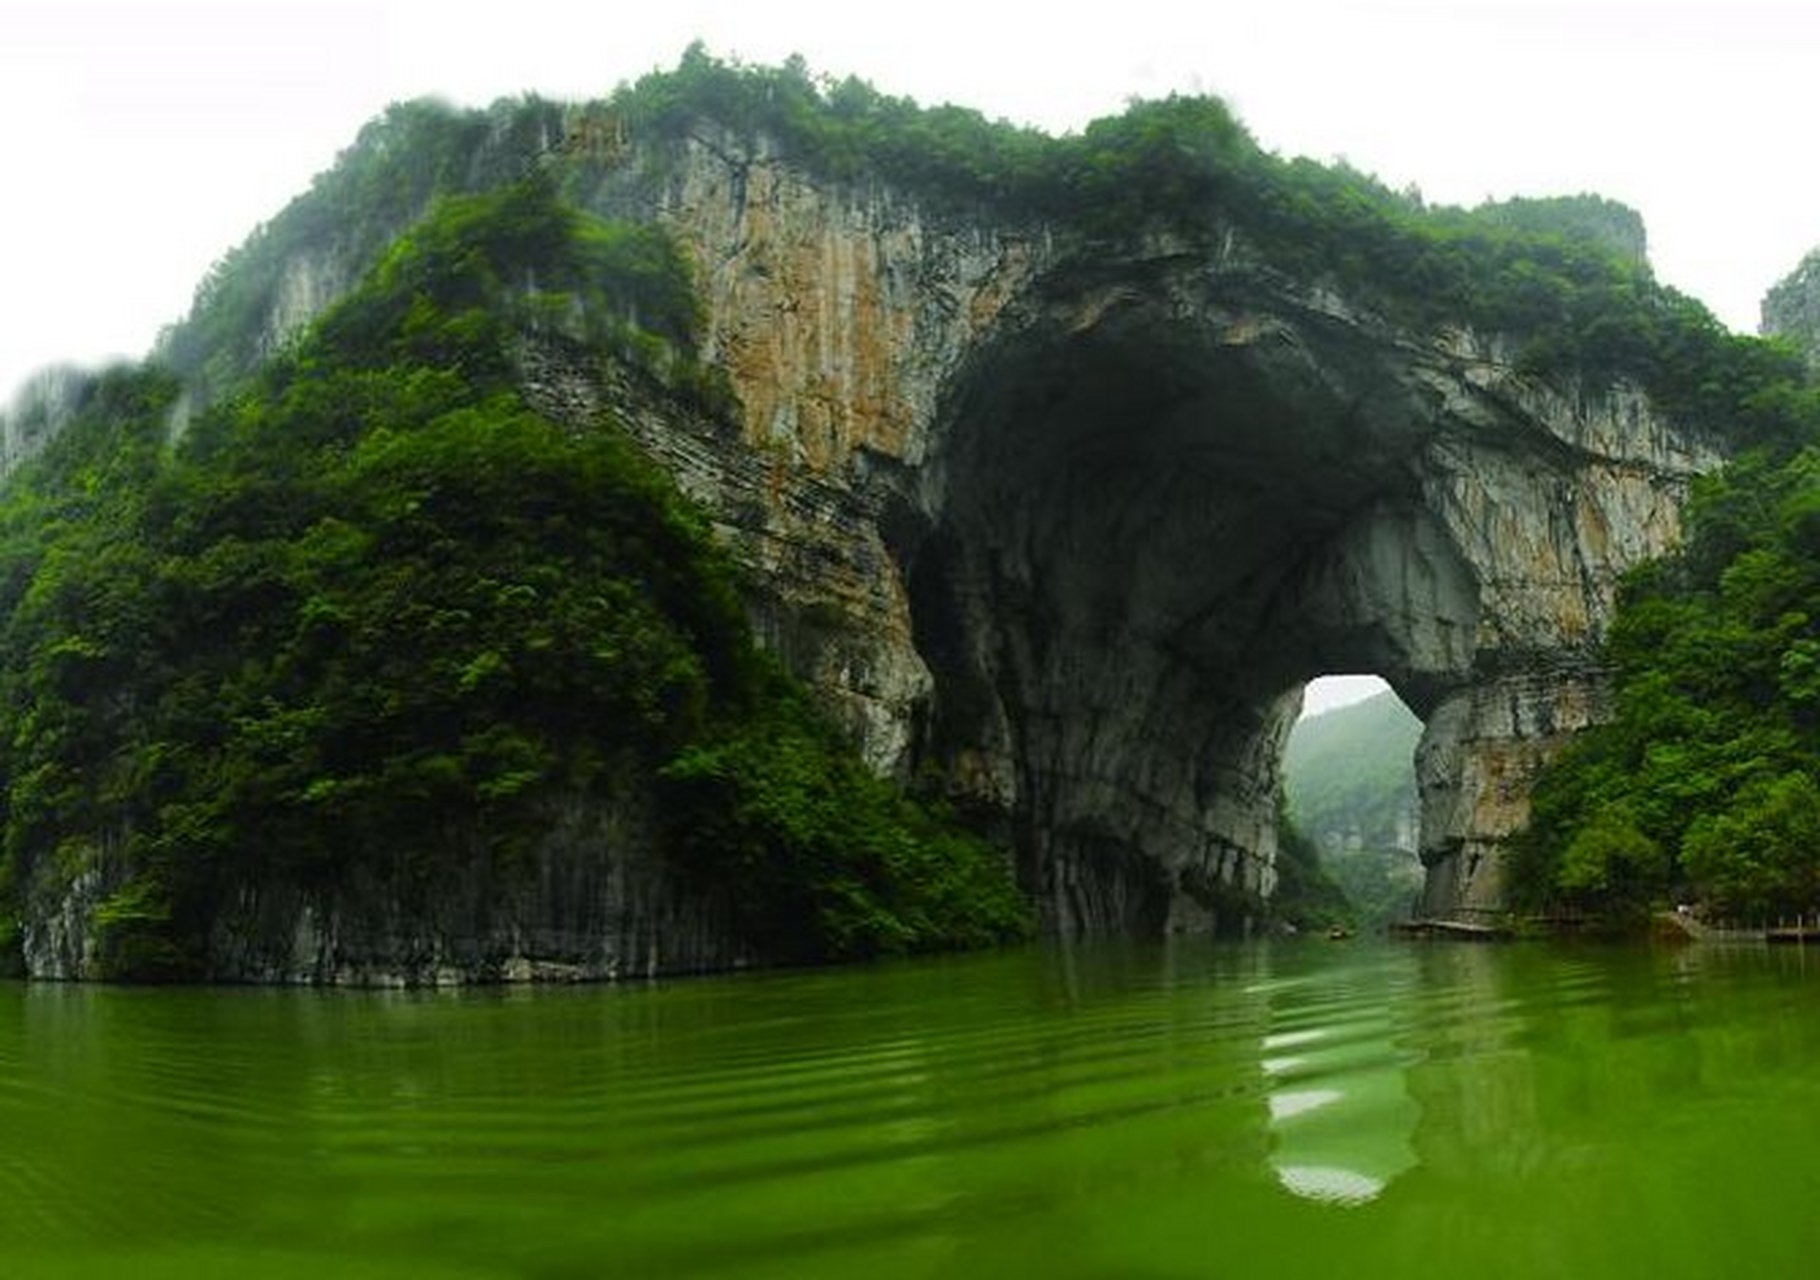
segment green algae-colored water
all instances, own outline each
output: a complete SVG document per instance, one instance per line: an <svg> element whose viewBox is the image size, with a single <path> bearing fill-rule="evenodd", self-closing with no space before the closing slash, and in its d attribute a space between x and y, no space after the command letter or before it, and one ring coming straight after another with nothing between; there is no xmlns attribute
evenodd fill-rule
<svg viewBox="0 0 1820 1280"><path fill-rule="evenodd" d="M1655 950L1304 943L1043 949L851 970L690 980L634 987L423 994L0 986L0 1275L8 1277L863 1277L1628 1276L1809 1275L1820 1265L1820 952L1760 948Z"/></svg>

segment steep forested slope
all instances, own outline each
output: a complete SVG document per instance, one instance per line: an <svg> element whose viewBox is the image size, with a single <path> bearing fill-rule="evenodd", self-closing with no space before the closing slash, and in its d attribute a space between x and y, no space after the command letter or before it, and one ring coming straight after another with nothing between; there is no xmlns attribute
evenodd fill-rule
<svg viewBox="0 0 1820 1280"><path fill-rule="evenodd" d="M761 959L815 958L981 942L1021 932L1025 918L1000 857L866 773L751 640L732 566L677 489L616 430L611 409L580 432L534 414L514 389L513 360L527 342L555 343L615 365L674 412L722 412L716 380L693 361L694 300L683 266L656 232L584 219L535 176L489 195L445 200L303 342L167 446L164 428L177 385L155 369L110 375L38 464L10 482L0 514L0 776L4 781L2 886L12 905L105 884L85 947L97 974L162 978L217 972L220 918L237 896L282 883L320 905L364 884L408 904L483 866L501 887L526 873L561 810L581 803L632 815L624 840L660 843L693 893L721 904L744 948Z"/></svg>
<svg viewBox="0 0 1820 1280"><path fill-rule="evenodd" d="M1379 849L1408 843L1407 827L1415 799L1413 755L1422 724L1393 693L1387 691L1359 702L1300 719L1292 733L1284 754L1284 776L1290 814L1298 827L1324 849L1355 843Z"/></svg>
<svg viewBox="0 0 1820 1280"><path fill-rule="evenodd" d="M1361 923L1371 928L1408 915L1411 900L1420 887L1421 871L1413 846L1416 800L1413 754L1423 726L1394 693L1387 691L1363 701L1299 720L1292 733L1282 762L1288 814L1293 826L1318 850L1321 866L1346 895Z"/></svg>

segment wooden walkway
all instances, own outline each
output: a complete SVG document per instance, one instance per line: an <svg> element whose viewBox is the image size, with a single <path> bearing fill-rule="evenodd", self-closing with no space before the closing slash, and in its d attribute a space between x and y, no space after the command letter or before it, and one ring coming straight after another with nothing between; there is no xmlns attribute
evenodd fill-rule
<svg viewBox="0 0 1820 1280"><path fill-rule="evenodd" d="M1664 911L1655 914L1653 921L1656 936L1663 940L1683 939L1702 942L1771 944L1820 946L1820 920L1803 920L1793 925L1747 928L1709 925L1684 912ZM1389 937L1407 939L1451 939L1475 941L1491 941L1508 939L1516 935L1506 926L1447 919L1422 918L1389 923L1387 930ZM1532 923L1562 924L1557 921Z"/></svg>
<svg viewBox="0 0 1820 1280"><path fill-rule="evenodd" d="M1764 941L1774 944L1820 945L1820 926L1804 925L1768 929L1764 931Z"/></svg>
<svg viewBox="0 0 1820 1280"><path fill-rule="evenodd" d="M1794 925L1783 924L1773 927L1744 928L1708 925L1689 914L1664 911L1655 914L1654 921L1659 934L1678 934L1692 940L1706 942L1737 942L1804 945L1820 945L1820 922L1801 921Z"/></svg>

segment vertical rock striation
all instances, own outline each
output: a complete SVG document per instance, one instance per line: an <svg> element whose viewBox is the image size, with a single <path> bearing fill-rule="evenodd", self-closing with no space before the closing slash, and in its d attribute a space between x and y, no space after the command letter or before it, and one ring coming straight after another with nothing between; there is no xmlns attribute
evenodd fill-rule
<svg viewBox="0 0 1820 1280"><path fill-rule="evenodd" d="M1302 290L1258 264L1155 248L1124 262L1060 260L969 375L942 430L933 558L918 568L937 686L937 752L960 760L1014 816L1027 878L1060 930L1222 927L1271 885L1277 760L1301 683L1326 671L1379 671L1429 724L1420 750L1428 911L1467 915L1501 907L1500 845L1526 819L1529 782L1541 761L1601 710L1597 651L1623 570L1673 545L1684 484L1718 455L1670 431L1632 390L1568 393L1520 377L1499 345L1464 333L1401 333L1331 295Z"/></svg>

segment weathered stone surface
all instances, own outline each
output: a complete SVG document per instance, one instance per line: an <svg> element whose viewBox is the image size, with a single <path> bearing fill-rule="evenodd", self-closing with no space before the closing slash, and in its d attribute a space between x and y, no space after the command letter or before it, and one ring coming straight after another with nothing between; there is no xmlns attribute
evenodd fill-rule
<svg viewBox="0 0 1820 1280"><path fill-rule="evenodd" d="M572 802L553 807L545 837L521 859L502 866L481 853L461 862L463 875L426 882L405 866L374 868L327 893L276 880L229 885L213 916L204 976L221 981L378 986L443 986L479 981L575 982L738 968L750 959L733 939L726 904L687 889L657 855L649 797L621 796L616 803ZM26 889L27 915L20 945L26 972L40 979L80 980L108 972L92 924L96 911L120 885L120 864L98 849L71 880L47 866Z"/></svg>
<svg viewBox="0 0 1820 1280"><path fill-rule="evenodd" d="M973 632L924 649L937 674L937 751L987 757L1017 820L1029 878L1059 929L1203 925L1222 897L1207 878L1268 890L1284 701L1309 677L1329 671L1379 671L1428 722L1422 769L1429 910L1450 915L1499 906L1498 847L1526 818L1527 782L1540 760L1598 711L1597 649L1623 569L1673 544L1683 484L1717 455L1670 432L1631 390L1571 394L1521 379L1495 345L1466 334L1395 333L1332 297L1303 291L1264 270L1161 248L1118 264L1060 260L967 377L934 451L945 485L930 507L941 564L917 570L947 583L912 591L939 616L923 629ZM1111 271L1144 287L1108 289Z"/></svg>
<svg viewBox="0 0 1820 1280"><path fill-rule="evenodd" d="M941 404L960 366L992 330L1008 300L1026 290L1049 253L1048 237L932 213L912 198L883 185L818 183L760 139L756 144L706 124L658 160L627 144L574 158L586 204L601 215L658 220L691 254L708 316L701 354L728 370L744 411L739 439L702 441L701 431L645 416L634 431L713 512L760 581L760 632L821 691L875 769L901 773L909 769L912 731L930 696L930 673L913 640L909 604L888 543L902 518L921 519L915 494Z"/></svg>
<svg viewBox="0 0 1820 1280"><path fill-rule="evenodd" d="M857 619L848 641L796 662L845 712L876 766L938 766L959 796L1002 819L1052 925L1065 931L1205 926L1236 904L1218 885L1269 891L1279 750L1301 681L1328 670L1379 670L1434 724L1422 749L1429 910L1452 915L1501 905L1497 850L1527 817L1528 782L1543 759L1600 712L1597 651L1623 570L1674 545L1686 480L1720 460L1710 443L1679 437L1632 387L1564 388L1521 376L1496 336L1398 331L1362 301L1283 280L1230 229L1198 240L1081 244L1050 228L956 221L885 187L816 183L765 147L710 133L667 160L668 185L641 210L669 224L697 259L710 307L710 351L731 369L747 410L743 443L778 458L774 493L846 494L849 520L785 521L770 502L761 565L784 606L771 614ZM641 169L625 156L595 190L602 212L634 209L621 176ZM812 567L858 545L892 551L823 577ZM854 592L852 570L894 569L871 593Z"/></svg>
<svg viewBox="0 0 1820 1280"><path fill-rule="evenodd" d="M728 369L745 410L736 426L677 411L559 347L528 344L519 356L527 395L542 410L579 424L610 406L711 514L754 578L759 631L823 695L878 771L930 775L1015 846L1021 879L1059 932L1238 929L1273 886L1280 752L1306 680L1329 671L1378 671L1428 724L1418 756L1428 911L1468 915L1501 905L1501 843L1523 823L1534 769L1603 707L1597 653L1622 571L1674 544L1686 482L1721 459L1711 444L1678 435L1634 388L1557 386L1521 375L1495 335L1398 329L1360 298L1290 279L1217 223L1192 241L1143 235L1115 244L938 207L882 184L814 180L770 147L706 126L686 141L652 145L614 131L605 145L565 152L565 187L602 215L658 220L693 257L707 310L706 354ZM592 974L727 962L733 949L708 918L666 904L659 871L582 872L579 833L550 890L485 915L482 888L453 886L445 924L413 934L393 903L346 903L328 923L319 905L268 899L235 909L249 937L290 941L223 948L235 973L283 979L537 973L541 964ZM267 328L285 334L366 264L320 258L302 259ZM610 857L641 865L623 830ZM46 927L81 911L52 903Z"/></svg>

